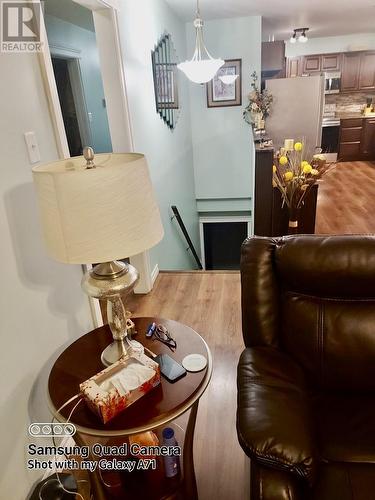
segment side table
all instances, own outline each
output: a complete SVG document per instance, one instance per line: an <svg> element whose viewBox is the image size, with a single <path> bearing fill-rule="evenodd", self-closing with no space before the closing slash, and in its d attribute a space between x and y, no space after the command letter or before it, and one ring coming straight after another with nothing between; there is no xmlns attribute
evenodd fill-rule
<svg viewBox="0 0 375 500"><path fill-rule="evenodd" d="M146 472L153 478L144 478L137 482L137 488L141 488L141 494L136 497L151 500L170 498L181 490L186 500L193 500L198 498L193 458L193 448L194 432L199 400L209 383L212 372L212 357L208 346L201 336L191 328L175 321L152 317L133 318L136 327L137 335L133 337L156 354L166 353L180 363L187 354L195 353L204 355L207 359L207 367L200 372L189 374L172 384L162 377L161 384L142 397L107 424L103 424L97 416L82 401L72 416L71 422L75 424L77 432L74 438L79 445L87 444L87 440L92 443L94 438L111 440L112 443L133 434L145 432L167 424L190 409L190 413L183 443L183 466L179 480L166 479L162 470ZM79 392L79 384L104 368L100 358L102 350L113 340L109 327L105 325L82 336L68 347L57 359L51 370L48 383L50 408L56 419L62 422L68 418L72 406L65 407L58 415L57 410L73 396ZM152 322L164 325L176 340L177 348L173 354L164 343L144 337L148 326ZM90 476L95 500L111 498L102 483L97 471ZM131 473L127 473L127 487L120 496L124 499L133 498L130 477Z"/></svg>

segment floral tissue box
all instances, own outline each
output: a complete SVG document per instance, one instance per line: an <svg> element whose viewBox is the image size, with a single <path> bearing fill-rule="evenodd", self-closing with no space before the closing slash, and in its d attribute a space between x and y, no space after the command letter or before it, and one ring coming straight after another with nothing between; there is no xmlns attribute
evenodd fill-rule
<svg viewBox="0 0 375 500"><path fill-rule="evenodd" d="M153 388L157 386L160 382L160 369L158 364L143 353L135 352L131 352L131 354L122 358L117 362L80 384L80 390L84 398L90 409L97 413L103 422L106 423Z"/></svg>

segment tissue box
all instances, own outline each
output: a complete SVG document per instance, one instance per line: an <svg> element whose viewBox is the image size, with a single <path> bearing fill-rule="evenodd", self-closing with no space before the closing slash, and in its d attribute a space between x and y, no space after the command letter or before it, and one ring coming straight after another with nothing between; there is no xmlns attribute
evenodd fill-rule
<svg viewBox="0 0 375 500"><path fill-rule="evenodd" d="M160 369L157 363L142 353L132 352L109 367L103 370L81 384L80 385L80 390L88 406L106 423L149 391L160 383Z"/></svg>

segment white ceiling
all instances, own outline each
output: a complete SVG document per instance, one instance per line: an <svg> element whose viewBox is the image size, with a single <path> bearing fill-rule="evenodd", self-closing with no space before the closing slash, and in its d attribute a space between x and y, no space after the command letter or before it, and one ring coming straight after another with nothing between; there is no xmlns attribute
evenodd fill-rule
<svg viewBox="0 0 375 500"><path fill-rule="evenodd" d="M289 38L293 29L301 27L310 27L309 37L317 37L355 33L370 33L375 32L375 0L200 0L200 6L201 14L204 20L241 16L259 15L263 17L263 39L268 39L268 35L274 34L276 40ZM196 0L166 0L180 18L186 21L192 21L195 13Z"/></svg>

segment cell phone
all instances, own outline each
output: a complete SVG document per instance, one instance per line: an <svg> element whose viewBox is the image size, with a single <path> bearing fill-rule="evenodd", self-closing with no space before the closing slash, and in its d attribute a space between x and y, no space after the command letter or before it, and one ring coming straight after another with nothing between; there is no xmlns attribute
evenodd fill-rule
<svg viewBox="0 0 375 500"><path fill-rule="evenodd" d="M173 383L182 377L186 375L186 371L184 367L178 363L167 354L159 354L154 360L159 364L161 373L168 381Z"/></svg>

